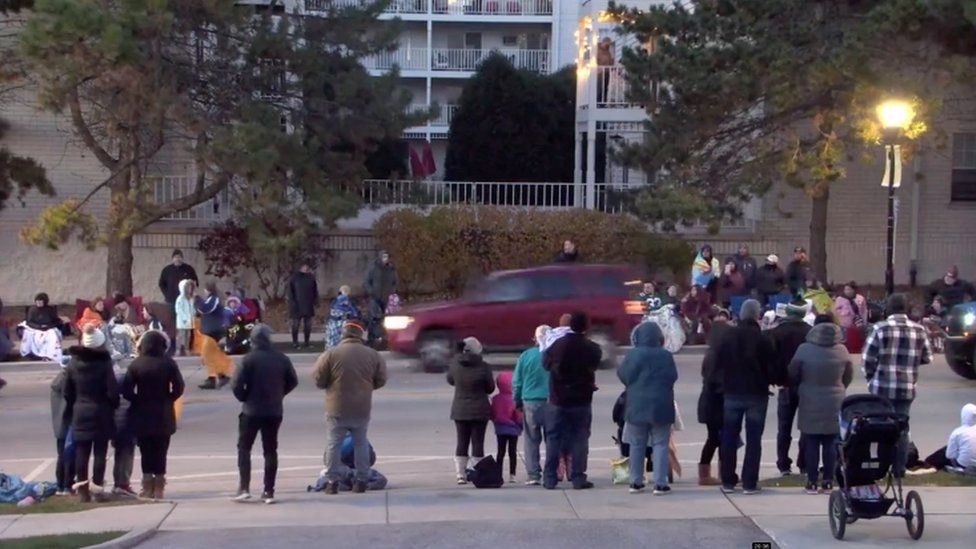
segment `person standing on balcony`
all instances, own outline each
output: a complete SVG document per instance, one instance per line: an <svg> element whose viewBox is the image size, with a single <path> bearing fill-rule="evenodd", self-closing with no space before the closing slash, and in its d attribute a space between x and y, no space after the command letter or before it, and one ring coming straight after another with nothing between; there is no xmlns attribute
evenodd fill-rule
<svg viewBox="0 0 976 549"><path fill-rule="evenodd" d="M379 256L370 269L365 280L364 287L370 301L369 311L370 315L368 330L371 342L380 336L378 328L385 315L390 296L395 293L398 281L397 271L391 260L391 254L384 250L380 252Z"/></svg>
<svg viewBox="0 0 976 549"><path fill-rule="evenodd" d="M298 271L290 278L288 298L292 341L294 349L306 348L310 346L312 320L315 314L315 306L319 298L317 282L309 261L303 261ZM300 346L298 339L299 325L304 322L303 329L304 345Z"/></svg>
<svg viewBox="0 0 976 549"><path fill-rule="evenodd" d="M563 248L557 255L555 259L555 263L574 263L581 262L580 254L574 241L569 239L566 239L563 244Z"/></svg>
<svg viewBox="0 0 976 549"><path fill-rule="evenodd" d="M608 94L610 86L611 76L611 68L614 64L614 45L613 40L608 36L604 36L597 45L597 61L599 78L597 104L602 105L609 102Z"/></svg>

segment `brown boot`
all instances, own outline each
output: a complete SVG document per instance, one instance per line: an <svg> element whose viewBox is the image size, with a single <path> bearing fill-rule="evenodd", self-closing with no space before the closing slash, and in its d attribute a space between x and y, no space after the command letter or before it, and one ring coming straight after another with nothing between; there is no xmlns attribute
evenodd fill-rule
<svg viewBox="0 0 976 549"><path fill-rule="evenodd" d="M164 500L164 487L166 483L165 479L165 475L154 475L154 481L153 500Z"/></svg>
<svg viewBox="0 0 976 549"><path fill-rule="evenodd" d="M138 497L142 499L152 499L154 490L154 485L155 479L154 475L148 474L143 475L142 483L140 493L139 491Z"/></svg>
<svg viewBox="0 0 976 549"><path fill-rule="evenodd" d="M715 486L721 484L719 480L711 476L711 464L699 464L698 468L699 476L699 486Z"/></svg>

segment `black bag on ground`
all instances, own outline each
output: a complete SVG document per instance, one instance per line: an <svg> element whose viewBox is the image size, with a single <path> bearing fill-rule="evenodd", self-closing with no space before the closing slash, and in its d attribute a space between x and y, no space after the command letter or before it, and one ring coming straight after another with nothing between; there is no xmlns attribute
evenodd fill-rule
<svg viewBox="0 0 976 549"><path fill-rule="evenodd" d="M502 474L501 468L493 456L487 456L479 461L472 469L468 469L467 473L468 479L476 488L501 488L504 484L504 480Z"/></svg>

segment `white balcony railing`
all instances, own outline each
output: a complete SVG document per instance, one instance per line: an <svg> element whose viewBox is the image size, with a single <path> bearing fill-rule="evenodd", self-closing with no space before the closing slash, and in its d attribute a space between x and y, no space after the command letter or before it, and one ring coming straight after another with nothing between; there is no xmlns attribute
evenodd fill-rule
<svg viewBox="0 0 976 549"><path fill-rule="evenodd" d="M167 216L164 220L171 221L191 221L209 223L222 221L229 216L229 194L226 189L212 199L197 205L190 209ZM196 189L196 178L189 176L159 176L151 178L151 183L153 190L153 199L155 203L160 204L185 197L194 193Z"/></svg>
<svg viewBox="0 0 976 549"><path fill-rule="evenodd" d="M427 70L427 48L401 48L396 50L381 53L365 58L362 62L367 69L385 70L389 70L396 66L403 70Z"/></svg>
<svg viewBox="0 0 976 549"><path fill-rule="evenodd" d="M588 71L585 78L579 78L577 82L578 104L581 108L589 108L591 98L595 98L595 108L631 108L641 106L628 99L629 92L626 71L623 66L615 65L613 66L597 66Z"/></svg>
<svg viewBox="0 0 976 549"><path fill-rule="evenodd" d="M433 0L433 14L471 15L552 15L552 0Z"/></svg>
<svg viewBox="0 0 976 549"><path fill-rule="evenodd" d="M424 14L431 13L441 15L497 15L520 16L547 16L553 13L552 0L433 0L432 4L427 0L394 0L384 9L384 13L399 14ZM304 0L305 12L327 12L331 9L340 9L350 7L358 7L369 4L369 0Z"/></svg>
<svg viewBox="0 0 976 549"><path fill-rule="evenodd" d="M586 203L586 193L585 186L572 183L550 182L467 182L368 180L363 183L362 194L365 205L373 206L393 205L400 206L488 205L510 207L526 207L554 209L584 207ZM614 213L623 211L628 203L626 193L637 189L638 185L597 184L595 204L597 210Z"/></svg>
<svg viewBox="0 0 976 549"><path fill-rule="evenodd" d="M445 126L450 126L454 116L457 111L459 106L456 104L440 104L440 112L438 116L434 118L431 122L432 125Z"/></svg>
<svg viewBox="0 0 976 549"><path fill-rule="evenodd" d="M432 52L432 71L457 71L468 72L476 70L479 64L487 58L491 53L496 52L508 58L516 68L530 70L546 74L549 70L549 50L511 49L465 49L435 48Z"/></svg>

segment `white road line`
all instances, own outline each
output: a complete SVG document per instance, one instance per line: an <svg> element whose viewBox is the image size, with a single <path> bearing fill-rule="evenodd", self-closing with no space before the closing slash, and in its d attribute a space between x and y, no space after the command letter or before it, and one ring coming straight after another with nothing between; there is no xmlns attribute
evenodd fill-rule
<svg viewBox="0 0 976 549"><path fill-rule="evenodd" d="M23 479L26 483L32 481L40 475L51 465L57 461L53 458L46 459L39 465L24 477Z"/></svg>

